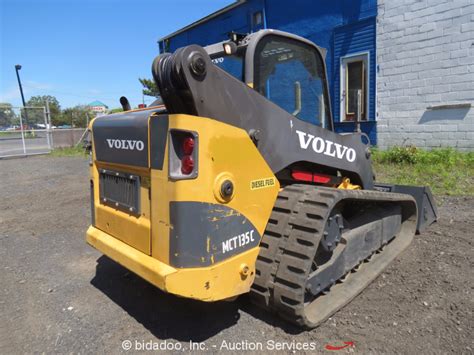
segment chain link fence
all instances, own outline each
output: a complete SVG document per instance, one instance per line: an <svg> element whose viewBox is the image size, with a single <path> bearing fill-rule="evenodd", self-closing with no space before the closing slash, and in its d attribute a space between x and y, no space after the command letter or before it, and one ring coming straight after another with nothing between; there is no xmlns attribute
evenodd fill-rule
<svg viewBox="0 0 474 355"><path fill-rule="evenodd" d="M49 154L53 148L61 148L75 146L81 139L85 130L84 128L70 128L64 129L52 127L50 116L45 107L21 107L0 106L0 158L41 154Z"/></svg>
<svg viewBox="0 0 474 355"><path fill-rule="evenodd" d="M51 127L45 107L0 107L0 157L5 157L25 155L45 154L50 152L52 148L51 139Z"/></svg>

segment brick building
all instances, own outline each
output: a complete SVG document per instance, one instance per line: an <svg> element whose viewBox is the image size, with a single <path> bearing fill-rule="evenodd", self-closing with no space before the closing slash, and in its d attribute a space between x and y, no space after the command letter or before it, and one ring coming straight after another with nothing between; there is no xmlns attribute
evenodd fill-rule
<svg viewBox="0 0 474 355"><path fill-rule="evenodd" d="M423 147L453 146L465 150L474 150L474 109L470 108L474 100L474 0L445 0L405 1L379 0L378 5L376 46L378 67L377 80L377 125L379 144L384 147L393 145L412 144Z"/></svg>
<svg viewBox="0 0 474 355"><path fill-rule="evenodd" d="M294 33L309 39L328 50L326 58L329 83L332 100L331 104L335 129L340 132L355 131L353 102L357 91L362 92L361 129L369 135L372 144L385 148L390 146L411 144L428 148L451 146L464 150L474 150L474 109L470 108L474 100L474 0L333 0L329 2L308 0L289 1L281 0L240 0L216 12L159 40L160 52L172 51L185 45L194 43L205 45L227 39L229 32L249 33L265 28L273 28Z"/></svg>

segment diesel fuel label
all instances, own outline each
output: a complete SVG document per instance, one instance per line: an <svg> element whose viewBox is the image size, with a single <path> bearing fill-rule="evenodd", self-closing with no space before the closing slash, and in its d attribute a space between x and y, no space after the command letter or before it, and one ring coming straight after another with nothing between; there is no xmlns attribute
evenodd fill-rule
<svg viewBox="0 0 474 355"><path fill-rule="evenodd" d="M269 178L266 178L262 179L254 180L250 182L250 186L251 190L253 190L265 188L275 186L275 178L273 177Z"/></svg>

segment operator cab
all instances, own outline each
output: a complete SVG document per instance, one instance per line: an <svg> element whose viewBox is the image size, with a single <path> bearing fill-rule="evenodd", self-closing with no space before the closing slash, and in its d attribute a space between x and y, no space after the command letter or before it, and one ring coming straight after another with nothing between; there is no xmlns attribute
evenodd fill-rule
<svg viewBox="0 0 474 355"><path fill-rule="evenodd" d="M214 64L238 79L246 83L268 99L299 119L333 131L325 67L323 57L324 50L301 37L274 30L262 30L249 35L230 34L230 40L205 47Z"/></svg>

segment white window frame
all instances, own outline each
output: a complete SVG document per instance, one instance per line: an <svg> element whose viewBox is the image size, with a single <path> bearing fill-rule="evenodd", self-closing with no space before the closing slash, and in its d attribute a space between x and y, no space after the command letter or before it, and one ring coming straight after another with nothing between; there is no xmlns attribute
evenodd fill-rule
<svg viewBox="0 0 474 355"><path fill-rule="evenodd" d="M367 112L366 115L366 120L361 122L366 122L370 121L370 107L369 103L370 93L370 51L364 51L360 52L352 53L342 57L340 57L340 100L339 104L340 116L340 122L353 122L346 120L345 113L346 102L344 93L346 88L346 72L347 64L353 62L358 61L362 59L366 66L366 107Z"/></svg>

